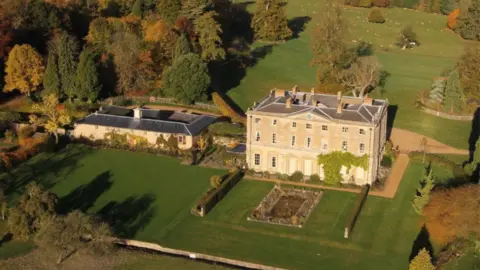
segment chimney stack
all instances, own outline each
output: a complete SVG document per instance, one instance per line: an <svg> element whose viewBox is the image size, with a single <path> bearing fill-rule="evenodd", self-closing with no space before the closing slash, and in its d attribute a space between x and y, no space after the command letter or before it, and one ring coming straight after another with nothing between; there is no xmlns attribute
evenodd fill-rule
<svg viewBox="0 0 480 270"><path fill-rule="evenodd" d="M292 104L292 98L289 97L286 101L286 108L290 109Z"/></svg>
<svg viewBox="0 0 480 270"><path fill-rule="evenodd" d="M142 117L142 112L141 108L137 107L134 110L133 108L134 114L134 120L140 120Z"/></svg>
<svg viewBox="0 0 480 270"><path fill-rule="evenodd" d="M292 89L293 94L297 94L299 90L299 88L296 84Z"/></svg>
<svg viewBox="0 0 480 270"><path fill-rule="evenodd" d="M311 95L315 95L315 88L312 87L311 90Z"/></svg>
<svg viewBox="0 0 480 270"><path fill-rule="evenodd" d="M275 97L285 97L285 90L279 89L274 89Z"/></svg>
<svg viewBox="0 0 480 270"><path fill-rule="evenodd" d="M340 100L342 99L342 93L343 92L339 91L337 93L337 99Z"/></svg>
<svg viewBox="0 0 480 270"><path fill-rule="evenodd" d="M341 100L338 102L337 109L337 113L340 114L343 112L343 107L344 105L342 101Z"/></svg>
<svg viewBox="0 0 480 270"><path fill-rule="evenodd" d="M372 98L367 95L364 96L363 104L368 105L372 105L373 103L373 98Z"/></svg>

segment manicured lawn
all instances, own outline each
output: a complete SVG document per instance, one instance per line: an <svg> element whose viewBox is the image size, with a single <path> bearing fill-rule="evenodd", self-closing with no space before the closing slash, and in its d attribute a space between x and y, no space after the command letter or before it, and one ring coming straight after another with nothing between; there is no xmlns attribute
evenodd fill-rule
<svg viewBox="0 0 480 270"><path fill-rule="evenodd" d="M387 98L395 111L394 127L405 128L435 138L440 141L459 148L467 148L471 126L470 122L455 121L442 119L422 112L413 105L419 91L430 87L433 77L439 76L442 70L453 66L457 57L462 54L464 43L458 36L446 29L446 16L424 13L419 11L396 8L381 9L387 21L383 24L376 24L370 23L366 20L370 9L358 8L345 8L345 16L350 22L348 41L354 44L361 40L367 41L373 44L375 54L379 59L383 68L389 75L383 92L373 94L378 97ZM290 19L305 16L312 17L312 21L308 23L307 28L300 35L298 39L291 40L283 44L273 46L272 50L252 68L248 68L238 85L232 89L224 89L228 94L239 106L245 110L275 87L290 89L296 84L306 91L315 85L315 69L310 66L312 56L310 50L310 34L317 23L316 15L322 9L322 3L306 0L288 1L287 7L287 14ZM421 43L420 47L403 51L393 45L401 29L407 24L411 24L418 36ZM247 6L250 11L254 10L254 3ZM260 47L266 45L257 43L254 47Z"/></svg>
<svg viewBox="0 0 480 270"><path fill-rule="evenodd" d="M314 269L320 265L328 269L345 269L350 266L359 269L403 269L407 267L414 240L420 230L420 222L410 203L424 169L422 164L412 162L409 166L395 198L387 199L369 196L350 240L343 238L345 222L355 199L356 194L333 191L325 191L321 200L312 213L304 228L293 228L247 221L247 217L271 189L273 184L246 180L241 182L204 219L190 215L190 207L209 186L209 177L223 171L181 165L174 159L143 154L109 150L92 150L85 147L72 146L64 152L54 155L43 154L34 158L12 173L10 187L18 190L33 178L60 195L60 202L64 211L79 208L92 213L102 213L109 220L115 222L115 231L121 236L158 243L170 247L294 269ZM448 176L448 171L437 170L439 174Z"/></svg>

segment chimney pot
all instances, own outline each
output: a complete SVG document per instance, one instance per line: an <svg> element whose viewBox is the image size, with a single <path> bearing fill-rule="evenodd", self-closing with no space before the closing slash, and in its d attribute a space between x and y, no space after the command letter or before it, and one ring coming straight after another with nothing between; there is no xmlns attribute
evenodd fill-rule
<svg viewBox="0 0 480 270"><path fill-rule="evenodd" d="M312 87L311 90L311 95L315 95L315 88Z"/></svg>
<svg viewBox="0 0 480 270"><path fill-rule="evenodd" d="M293 94L297 94L299 90L299 88L296 84L292 89Z"/></svg>
<svg viewBox="0 0 480 270"><path fill-rule="evenodd" d="M373 98L369 97L370 96L365 96L363 102L365 105L372 105L373 103Z"/></svg>
<svg viewBox="0 0 480 270"><path fill-rule="evenodd" d="M343 112L343 108L344 104L340 101L337 106L337 113L340 114Z"/></svg>
<svg viewBox="0 0 480 270"><path fill-rule="evenodd" d="M342 93L343 92L339 91L337 93L337 99L339 99L339 101L342 97Z"/></svg>
<svg viewBox="0 0 480 270"><path fill-rule="evenodd" d="M134 113L134 119L136 120L140 120L142 117L142 111L139 107L135 107L137 108L133 109Z"/></svg>

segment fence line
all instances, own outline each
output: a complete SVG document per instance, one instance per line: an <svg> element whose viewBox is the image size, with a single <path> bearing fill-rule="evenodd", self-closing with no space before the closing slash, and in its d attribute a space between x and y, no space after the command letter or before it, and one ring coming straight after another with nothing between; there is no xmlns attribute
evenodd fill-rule
<svg viewBox="0 0 480 270"><path fill-rule="evenodd" d="M465 121L471 121L473 120L473 116L469 115L471 116L454 115L438 111L423 107L422 110L427 113L433 115L443 118L452 120Z"/></svg>
<svg viewBox="0 0 480 270"><path fill-rule="evenodd" d="M196 253L178 249L174 249L161 246L157 244L152 243L126 239L114 239L113 241L114 243L122 246L139 248L151 250L173 255L187 257L191 259L197 259L206 261L211 262L215 262L228 265L250 269L269 270L284 270L286 269L274 267L253 263L221 257L209 255L208 254Z"/></svg>

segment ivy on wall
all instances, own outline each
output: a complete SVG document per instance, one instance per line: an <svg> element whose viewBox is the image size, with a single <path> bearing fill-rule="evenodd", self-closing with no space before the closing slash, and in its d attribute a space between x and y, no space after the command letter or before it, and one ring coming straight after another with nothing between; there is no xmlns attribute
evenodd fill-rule
<svg viewBox="0 0 480 270"><path fill-rule="evenodd" d="M324 174L325 178L324 183L330 185L338 185L342 182L341 170L342 166L345 166L348 172L352 167L358 167L362 168L367 171L369 158L367 154L360 156L356 156L351 153L347 152L338 151L334 151L327 154L320 154L318 157L318 164L323 166Z"/></svg>

